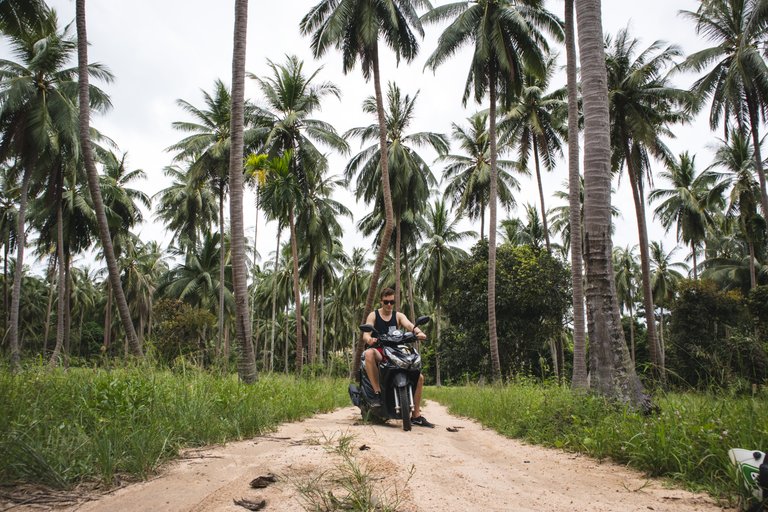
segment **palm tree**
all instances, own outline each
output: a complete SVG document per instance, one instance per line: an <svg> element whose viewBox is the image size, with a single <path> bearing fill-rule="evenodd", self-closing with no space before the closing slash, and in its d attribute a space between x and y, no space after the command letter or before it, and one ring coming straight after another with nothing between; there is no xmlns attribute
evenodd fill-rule
<svg viewBox="0 0 768 512"><path fill-rule="evenodd" d="M87 41L85 0L76 0L76 17L78 48L78 64L80 119L79 125L81 150L88 178L88 186L95 211L101 244L107 263L110 280L130 350L136 357L143 357L143 352L134 328L126 299L120 281L120 275L110 233L99 182L99 175L95 165L92 147L89 121L90 117L90 109L82 106L91 106L89 83L89 73L87 55Z"/></svg>
<svg viewBox="0 0 768 512"><path fill-rule="evenodd" d="M385 41L395 53L398 60L403 57L408 63L417 55L419 47L413 30L423 37L423 28L415 9L422 7L432 8L428 0L320 0L301 21L300 27L303 34L312 34L311 46L315 59L323 56L332 46L342 51L343 69L345 74L352 70L359 57L363 75L366 80L373 78L379 129L379 148L387 147L385 113L383 103L379 62L379 37L383 36ZM368 290L364 315L371 311L381 270L394 227L394 215L389 176L388 152L380 151L381 184L386 222L371 277L371 286ZM352 374L357 379L364 340L360 335L355 351Z"/></svg>
<svg viewBox="0 0 768 512"><path fill-rule="evenodd" d="M710 169L717 167L725 169L727 173L723 184L730 188L726 215L737 219L739 229L743 239L747 245L749 256L750 289L757 285L757 278L755 262L757 254L756 247L761 247L765 240L765 219L756 211L759 200L759 186L753 174L755 164L753 147L745 136L738 132L732 132L728 142L722 141L717 149L713 163Z"/></svg>
<svg viewBox="0 0 768 512"><path fill-rule="evenodd" d="M181 249L173 248L169 252L175 256L184 256L183 262L169 269L167 273L162 277L157 289L157 295L183 300L194 307L211 310L213 309L218 291L223 285L218 282L219 276L218 270L220 266L219 258L221 258L219 233L211 233L204 237L198 247ZM227 290L224 301L232 303L232 294Z"/></svg>
<svg viewBox="0 0 768 512"><path fill-rule="evenodd" d="M498 349L495 303L497 191L498 185L496 113L498 92L506 104L519 92L524 82L522 73L524 68L539 76L545 75L545 53L549 49L540 28L544 28L559 39L563 39L560 19L543 9L541 1L521 2L509 0L480 0L453 3L434 8L421 18L425 22L452 21L440 36L437 48L428 59L425 66L434 70L454 54L458 48L467 44L474 44L474 53L464 90L463 101L465 105L473 90L475 99L479 104L488 92L489 97L490 181L489 203L490 207L488 285L488 305L490 348L494 380L501 380L501 370Z"/></svg>
<svg viewBox="0 0 768 512"><path fill-rule="evenodd" d="M304 63L295 56L287 56L285 64L278 64L268 61L268 65L272 71L272 77L261 78L252 74L248 75L257 82L268 104L267 108L258 110L263 122L269 130L266 142L270 157L279 156L290 149L296 161L292 163L297 171L300 183L306 189L308 176L315 162L322 165L326 158L314 145L319 142L343 154L349 151L349 147L344 138L339 136L334 128L326 122L310 117L320 109L323 99L329 96L340 98L341 93L337 86L329 82L317 83L318 69L308 75L304 75Z"/></svg>
<svg viewBox="0 0 768 512"><path fill-rule="evenodd" d="M433 204L429 204L426 214L427 228L424 234L424 238L420 246L415 266L419 269L417 282L429 300L435 303L435 322L436 328L434 342L435 350L436 384L441 386L439 359L439 350L441 338L442 293L445 286L448 274L458 261L467 256L466 252L456 245L476 233L469 231L458 231L457 226L460 217L452 217L450 212L444 200L437 199Z"/></svg>
<svg viewBox="0 0 768 512"><path fill-rule="evenodd" d="M709 120L711 128L715 129L723 122L725 139L729 137L728 119L734 120L739 131L746 134L746 125L749 125L754 151L755 169L758 175L763 216L768 218L768 195L760 148L759 124L768 103L768 68L762 54L768 30L765 2L761 0L703 0L697 12L681 11L682 15L695 22L697 34L702 34L715 43L715 46L693 53L680 65L680 69L698 72L709 70L691 88L692 93L703 102L711 97L712 103Z"/></svg>
<svg viewBox="0 0 768 512"><path fill-rule="evenodd" d="M652 289L655 304L659 305L659 322L660 344L661 350L665 352L664 337L664 306L670 306L674 297L674 292L678 282L684 278L683 272L688 273L688 266L681 262L673 262L672 259L677 248L672 249L668 254L664 249L663 243L655 241L651 243ZM647 324L652 324L655 311L650 312L646 311Z"/></svg>
<svg viewBox="0 0 768 512"><path fill-rule="evenodd" d="M270 159L268 166L269 171L264 185L260 190L260 201L265 210L266 217L271 220L277 220L283 225L288 224L290 231L290 237L291 259L293 267L293 289L295 305L296 348L295 369L297 376L301 374L303 359L302 324L302 308L299 275L298 244L295 217L295 213L302 202L302 192L298 177L291 167L293 156L291 151L287 151L280 157Z"/></svg>
<svg viewBox="0 0 768 512"><path fill-rule="evenodd" d="M472 220L480 219L480 237L484 238L485 212L489 204L490 186L490 142L488 130L488 113L480 112L468 118L469 128L452 123L452 138L456 141L465 154L449 154L438 157L438 161L449 162L443 172L443 181L447 182L444 195L451 198L454 205L458 207L458 216L466 215ZM497 159L497 173L498 177L497 192L499 203L507 211L516 206L513 191L520 191L519 181L509 172L522 169L512 160Z"/></svg>
<svg viewBox="0 0 768 512"><path fill-rule="evenodd" d="M588 328L591 346L590 355L594 388L600 393L637 406L647 406L647 400L630 358L621 326L611 259L612 248L610 207L611 173L610 159L611 155L609 106L604 44L601 20L600 0L580 0L576 5L582 81L585 137L584 177L585 183L585 244L587 279Z"/></svg>
<svg viewBox="0 0 768 512"><path fill-rule="evenodd" d="M506 242L515 245L527 245L538 251L542 248L542 243L546 243L545 234L542 221L534 204L525 204L525 210L526 219L512 218L506 219L501 222L501 238Z"/></svg>
<svg viewBox="0 0 768 512"><path fill-rule="evenodd" d="M568 110L568 131L569 203L569 232L582 233L583 219L579 213L581 209L579 201L582 180L579 169L579 155L578 134L579 130L578 93L574 11L574 0L565 0L564 28L565 32ZM571 252L571 267L573 292L572 296L574 320L574 330L573 334L574 352L572 385L574 389L588 389L586 358L586 347L582 245L581 236L573 245Z"/></svg>
<svg viewBox="0 0 768 512"><path fill-rule="evenodd" d="M246 183L253 187L255 194L255 217L254 228L253 251L253 261L254 267L259 257L257 247L258 223L260 206L259 199L258 188L263 185L266 178L266 172L265 165L268 159L268 155L261 153L252 153L246 159L244 166Z"/></svg>
<svg viewBox="0 0 768 512"><path fill-rule="evenodd" d="M6 33L11 52L20 61L0 60L0 161L16 160L14 168L22 172L17 229L17 254L12 293L9 331L12 365L18 365L19 327L19 310L25 242L25 227L30 186L35 186L39 177L48 173L53 167L51 160L63 153L63 147L78 148L77 105L77 68L65 68L76 47L76 42L67 31L58 32L56 12L42 5L35 19L22 20L2 6L3 16L11 15L12 30ZM90 99L92 107L105 107L109 105L107 96L94 88ZM90 65L87 70L95 77L110 80L111 74L99 65Z"/></svg>
<svg viewBox="0 0 768 512"><path fill-rule="evenodd" d="M635 329L634 328L635 324L634 311L637 294L637 286L636 282L639 271L639 266L637 262L637 245L625 248L613 247L613 263L618 301L622 311L626 307L629 313L630 325L630 350L632 361L636 363Z"/></svg>
<svg viewBox="0 0 768 512"><path fill-rule="evenodd" d="M740 290L743 295L747 295L752 287L753 275L758 284L768 284L768 266L755 259L750 257L748 244L744 239L739 226L738 218L721 213L714 216L715 227L708 235L706 242L706 258L701 264L703 278L714 281L720 289L727 291L732 290Z"/></svg>
<svg viewBox="0 0 768 512"><path fill-rule="evenodd" d="M688 114L683 109L689 97L685 91L671 87L667 78L661 75L666 67L682 52L675 46L663 47L663 43L658 40L635 56L640 41L630 37L628 31L620 30L615 39L608 38L606 59L610 97L612 161L614 171L618 172L622 167L626 167L634 201L638 230L645 311L654 311L650 280L650 268L644 192L644 174L650 171L650 154L668 163L672 157L661 136L673 137L669 126L687 119ZM664 365L654 325L650 321L647 333L651 362L663 376Z"/></svg>
<svg viewBox="0 0 768 512"><path fill-rule="evenodd" d="M697 253L699 245L705 240L708 230L713 224L711 211L722 206L722 192L727 182L717 184L718 178L714 173L707 171L697 175L695 168L695 157L683 152L678 160L674 160L667 165L668 170L659 175L670 182L674 188L653 190L649 196L650 201L662 201L654 212L654 216L660 219L667 232L675 225L677 241L685 243L691 247L694 280L698 279Z"/></svg>
<svg viewBox="0 0 768 512"><path fill-rule="evenodd" d="M145 334L152 334L152 313L155 294L161 281L162 276L168 272L168 265L164 259L163 254L158 243L154 241L143 243L137 240L127 247L121 263L123 271L123 280L128 300L132 314L138 323L138 335L141 340Z"/></svg>
<svg viewBox="0 0 768 512"><path fill-rule="evenodd" d="M240 378L247 383L255 382L257 375L254 350L251 337L251 322L249 317L248 292L243 211L243 173L245 106L244 91L248 4L248 0L235 0L235 18L232 73L231 128L231 149L229 158L231 245L233 273L233 283L235 291L236 330L240 352L238 371Z"/></svg>
<svg viewBox="0 0 768 512"><path fill-rule="evenodd" d="M230 92L221 80L215 80L213 95L203 90L205 108L201 109L184 100L177 100L177 104L195 120L191 122L173 122L174 128L192 134L166 149L170 151L177 151L174 161L190 160L189 180L209 184L218 197L219 209L219 227L220 241L225 239L224 201L229 185L229 168L231 136L230 132L232 99ZM224 300L225 290L221 289L219 293L218 327L219 347L223 343L224 333ZM220 270L219 283L225 283L223 266ZM219 248L222 254L219 261L224 262L223 255L226 249L223 245Z"/></svg>
<svg viewBox="0 0 768 512"><path fill-rule="evenodd" d="M155 194L152 198L158 201L156 215L172 233L171 242L183 248L196 249L201 237L208 233L211 226L217 217L216 199L213 192L207 184L195 178L193 173L185 171L175 165L166 167L163 172L165 176L172 179L171 185Z"/></svg>
<svg viewBox="0 0 768 512"><path fill-rule="evenodd" d="M532 153L538 186L543 228L547 251L551 253L550 240L541 174L541 159L547 171L553 171L558 158L562 157L563 140L567 137L567 129L565 125L567 110L566 101L567 89L563 87L551 92L547 92L552 77L556 69L554 56L548 58L543 76L538 76L526 69L523 75L524 83L520 95L516 97L506 113L506 119L500 123L499 129L503 133L502 144L518 144L518 164L521 169L528 169L529 159Z"/></svg>
<svg viewBox="0 0 768 512"><path fill-rule="evenodd" d="M304 276L309 284L309 302L308 363L313 364L317 349L316 343L317 335L316 323L318 296L322 305L322 289L326 281L330 282L333 278L332 262L329 261L331 255L341 250L341 243L339 239L343 233L339 220L342 216L351 217L351 211L338 201L333 200L331 196L335 188L344 185L342 180L331 177L315 176L310 186L308 194L303 197L296 221L297 230L302 233L303 245L300 274Z"/></svg>
<svg viewBox="0 0 768 512"><path fill-rule="evenodd" d="M323 243L330 243L333 238L329 231L340 231L338 224L334 224L336 214L348 214L348 209L329 199L328 194L339 182L324 179L323 174L327 168L327 159L314 144L318 142L342 153L349 151L349 146L344 138L339 136L333 126L312 116L320 109L323 99L329 96L340 97L339 89L330 82L316 82L319 69L306 76L304 72L304 63L295 56L288 56L284 65L278 65L268 61L273 75L267 78L261 78L251 75L257 82L268 103L268 108L260 111L264 122L271 128L265 144L273 160L288 151L293 159L289 163L290 169L295 175L304 197L302 201L296 201L293 207L298 208L295 220L299 231L308 235L311 248L309 269L314 268L315 256ZM308 332L308 358L310 363L314 362L314 329L316 289L310 289L310 328ZM277 217L282 221L287 221L288 217ZM323 203L313 203L313 198ZM264 178L269 176L268 170Z"/></svg>
<svg viewBox="0 0 768 512"><path fill-rule="evenodd" d="M391 81L388 86L386 115L388 160L390 167L389 176L395 222L394 229L396 236L394 251L395 289L396 308L400 309L400 263L403 228L402 222L404 215L417 216L424 210L430 191L437 183L429 166L415 148L429 146L440 156L445 155L450 147L445 135L432 132L406 133L414 119L415 105L419 94L402 96L400 88ZM345 177L348 182L357 174L355 192L357 199L380 207L383 202L380 171L381 147L377 141L352 157L345 169ZM361 144L380 140L378 123L363 127L352 128L345 133L344 137L360 137ZM368 97L363 104L363 113L377 115L375 97ZM381 221L385 220L378 211L373 217ZM374 221L372 225L380 232L380 224Z"/></svg>

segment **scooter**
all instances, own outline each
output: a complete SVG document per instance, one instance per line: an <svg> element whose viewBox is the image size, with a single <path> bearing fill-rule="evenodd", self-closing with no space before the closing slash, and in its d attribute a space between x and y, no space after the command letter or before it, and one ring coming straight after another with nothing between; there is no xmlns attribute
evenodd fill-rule
<svg viewBox="0 0 768 512"><path fill-rule="evenodd" d="M374 397L374 391L367 373L363 367L360 368L360 386L350 383L349 392L353 404L359 407L364 420L377 420L384 422L390 419L401 419L403 431L411 431L411 414L414 407L414 394L421 372L421 357L412 345L417 340L414 332L406 332L392 327L388 333L379 333L371 324L364 324L360 326L361 331L370 333L378 341L373 347L382 347L384 359L379 365L379 375L382 403L382 407L373 407L369 404ZM431 319L427 316L416 318L415 326L425 325Z"/></svg>
<svg viewBox="0 0 768 512"><path fill-rule="evenodd" d="M768 511L768 457L765 452L735 448L729 450L728 454L731 461L738 469L738 478L744 495L749 496L749 498L743 502L742 509L749 512L761 512Z"/></svg>

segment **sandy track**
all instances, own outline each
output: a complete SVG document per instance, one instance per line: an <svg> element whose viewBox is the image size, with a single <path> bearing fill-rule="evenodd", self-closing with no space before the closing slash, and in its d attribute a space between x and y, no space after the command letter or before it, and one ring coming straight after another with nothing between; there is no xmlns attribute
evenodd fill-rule
<svg viewBox="0 0 768 512"><path fill-rule="evenodd" d="M233 499L267 500L266 511L304 511L296 488L323 473L330 476L340 465L340 456L329 452L328 448L347 436L354 436L350 446L357 464L382 477L376 483L384 502L392 504L396 492L403 511L661 511L678 512L723 510L708 497L666 487L620 465L598 462L585 457L530 445L505 438L467 419L450 415L445 408L434 402L428 402L423 413L438 426L431 430L414 426L412 432L403 432L398 421L383 425L360 425L356 408L348 407L301 422L283 425L273 434L204 450L187 452L183 459L170 464L157 478L147 482L131 485L69 510L94 512L101 511L224 511L241 512L247 509L234 505ZM250 489L249 482L256 477L272 472L279 477L278 482L264 489ZM369 446L369 450L359 450L362 445Z"/></svg>

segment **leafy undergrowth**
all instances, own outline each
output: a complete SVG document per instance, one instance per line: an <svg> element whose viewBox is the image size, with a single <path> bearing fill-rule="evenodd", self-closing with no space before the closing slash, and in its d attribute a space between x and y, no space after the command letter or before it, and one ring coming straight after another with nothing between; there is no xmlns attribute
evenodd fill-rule
<svg viewBox="0 0 768 512"><path fill-rule="evenodd" d="M288 375L262 375L254 385L244 385L234 376L223 377L200 371L170 372L147 367L110 370L92 369L49 370L44 368L31 369L15 375L0 370L0 484L36 483L56 488L69 488L82 481L99 480L110 487L117 477L146 478L163 462L176 456L181 448L223 443L260 434L273 429L281 422L292 421L329 411L348 402L345 380L319 378L298 380Z"/></svg>
<svg viewBox="0 0 768 512"><path fill-rule="evenodd" d="M599 459L608 458L655 476L667 478L688 489L705 491L715 497L732 503L739 491L735 469L729 461L727 453L730 448L768 450L768 398L765 394L752 397L724 394L671 393L654 399L660 410L657 414L645 416L596 396L575 394L568 388L523 383L500 387L456 387L426 388L425 397L441 402L454 414L472 418L508 437L519 438L528 442L586 454Z"/></svg>

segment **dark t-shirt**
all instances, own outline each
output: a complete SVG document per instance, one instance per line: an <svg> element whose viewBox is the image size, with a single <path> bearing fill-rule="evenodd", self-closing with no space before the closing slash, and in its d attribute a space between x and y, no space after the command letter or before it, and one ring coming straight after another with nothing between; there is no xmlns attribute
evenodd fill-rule
<svg viewBox="0 0 768 512"><path fill-rule="evenodd" d="M393 310L392 316L389 321L385 321L381 316L377 308L375 311L375 318L374 327L378 333L388 333L392 328L396 329L398 325L397 322L397 312Z"/></svg>

